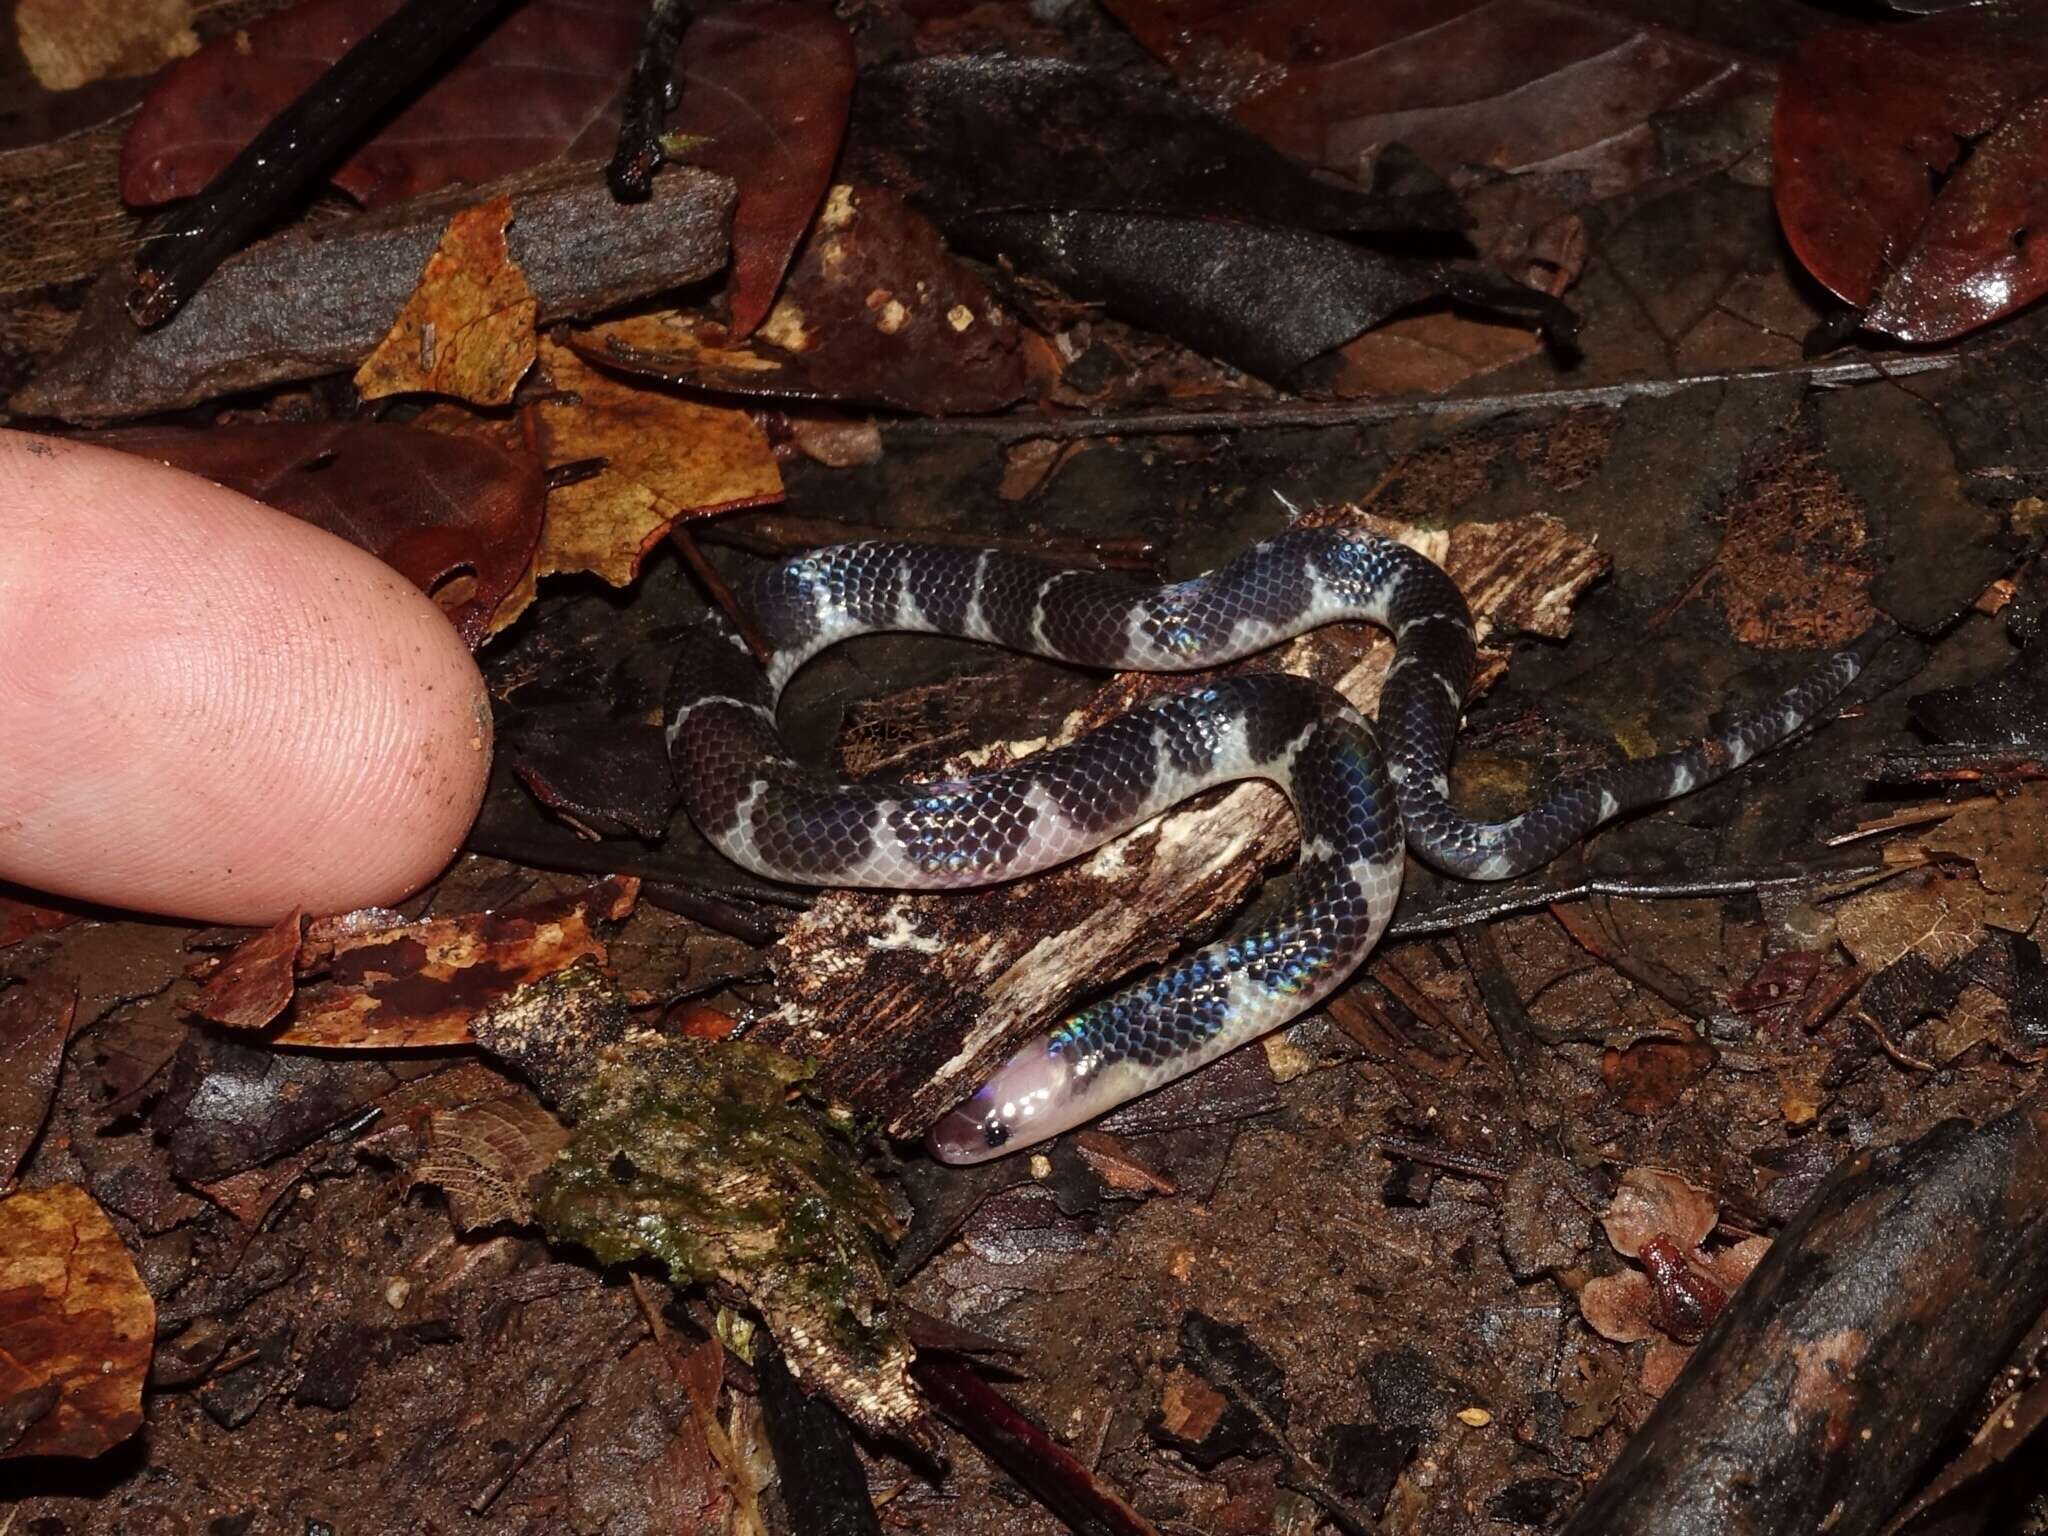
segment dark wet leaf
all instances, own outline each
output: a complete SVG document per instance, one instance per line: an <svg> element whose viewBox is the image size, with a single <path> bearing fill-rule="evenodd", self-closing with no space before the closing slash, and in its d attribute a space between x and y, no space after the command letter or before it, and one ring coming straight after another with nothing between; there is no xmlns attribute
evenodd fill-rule
<svg viewBox="0 0 2048 1536"><path fill-rule="evenodd" d="M2036 635L2007 667L1990 677L1974 682L1930 690L1912 697L1908 706L1915 725L1936 741L1995 746L2031 746L2048 744L2048 635Z"/></svg>
<svg viewBox="0 0 2048 1536"><path fill-rule="evenodd" d="M0 949L6 948L38 933L55 930L78 920L79 913L48 907L0 894Z"/></svg>
<svg viewBox="0 0 2048 1536"><path fill-rule="evenodd" d="M1538 318L1568 338L1570 313L1549 296L1483 273L1383 255L1322 234L1196 219L1080 211L982 214L959 224L959 236L1120 315L1270 380L1282 380L1304 364L1404 309L1453 295L1511 313Z"/></svg>
<svg viewBox="0 0 2048 1536"><path fill-rule="evenodd" d="M1500 1490L1487 1502L1486 1513L1490 1520L1516 1525L1540 1527L1554 1523L1583 1493L1583 1485L1576 1480L1552 1476L1520 1478Z"/></svg>
<svg viewBox="0 0 2048 1536"><path fill-rule="evenodd" d="M0 1199L0 1456L97 1456L126 1439L142 1424L141 1398L155 1331L155 1305L118 1233L89 1195L76 1185L59 1184Z"/></svg>
<svg viewBox="0 0 2048 1536"><path fill-rule="evenodd" d="M1230 97L1235 118L1285 152L1351 175L1385 143L1406 143L1440 173L1471 165L1509 174L1571 174L1585 178L1594 197L1611 195L1643 181L1657 169L1658 143L1650 118L1660 111L1758 87L1762 72L1723 53L1588 7L1545 0L1398 0L1381 4L1330 5L1324 0L1108 0L1108 7L1154 54Z"/></svg>
<svg viewBox="0 0 2048 1536"><path fill-rule="evenodd" d="M904 191L941 224L974 212L1031 207L1133 211L1233 218L1322 230L1457 231L1469 223L1454 194L1427 168L1395 151L1380 156L1369 188L1319 175L1189 95L1133 78L1126 71L1042 58L947 56L892 65L861 77L851 152L864 175Z"/></svg>
<svg viewBox="0 0 2048 1536"><path fill-rule="evenodd" d="M784 288L784 303L768 326L743 345L731 345L721 328L683 310L633 317L600 325L575 339L579 354L611 367L728 394L868 403L933 414L992 411L1015 402L1033 386L1033 340L979 278L949 253L931 225L896 193L876 187L835 187Z"/></svg>
<svg viewBox="0 0 2048 1536"><path fill-rule="evenodd" d="M807 1392L792 1375L780 1352L770 1345L755 1362L763 1419L794 1529L829 1536L880 1536L881 1528L855 1441L846 1423L825 1397Z"/></svg>
<svg viewBox="0 0 2048 1536"><path fill-rule="evenodd" d="M742 189L732 224L733 261L727 289L731 334L743 339L767 316L788 263L831 179L852 96L856 60L851 35L828 7L806 3L741 4L696 16L685 33L678 64L682 96L670 130L707 139L685 158L732 176Z"/></svg>
<svg viewBox="0 0 2048 1536"><path fill-rule="evenodd" d="M151 1124L168 1139L174 1173L190 1184L207 1184L295 1152L392 1089L393 1079L379 1063L363 1060L336 1060L254 1046L210 1031L189 1034L174 1058L163 1095L150 1112Z"/></svg>
<svg viewBox="0 0 2048 1536"><path fill-rule="evenodd" d="M1937 341L1980 326L2048 291L2048 259L2035 236L2048 205L2040 191L2048 164L2048 107L2034 100L2048 82L2048 8L2031 0L1893 27L1832 30L1806 42L1784 74L1773 124L1776 205L1791 248L1813 275L1850 305L1867 308L1866 325L1912 342Z"/></svg>
<svg viewBox="0 0 2048 1536"><path fill-rule="evenodd" d="M634 722L571 720L547 722L503 734L498 747L508 765L537 800L576 826L602 837L633 836L654 841L663 835L679 798L660 726Z"/></svg>
<svg viewBox="0 0 2048 1536"><path fill-rule="evenodd" d="M46 970L33 979L0 991L0 1187L10 1184L45 1122L76 1008L76 987Z"/></svg>
<svg viewBox="0 0 2048 1536"><path fill-rule="evenodd" d="M486 442L385 423L244 424L203 430L142 428L94 435L91 440L196 473L332 532L370 551L430 594L460 575L472 578L446 610L468 643L479 644L494 608L525 572L538 538L544 498L544 467L536 454L514 454Z"/></svg>
<svg viewBox="0 0 2048 1536"><path fill-rule="evenodd" d="M258 1029L272 1023L290 1002L295 984L295 971L303 914L296 908L275 925L242 944L208 978L191 1006L193 1013L231 1028Z"/></svg>
<svg viewBox="0 0 2048 1536"><path fill-rule="evenodd" d="M1327 1427L1318 1443L1318 1460L1329 1468L1332 1485L1341 1494L1356 1501L1366 1512L1376 1514L1383 1508L1401 1472L1420 1445L1423 1435L1413 1427L1387 1428L1370 1424L1338 1424Z"/></svg>
<svg viewBox="0 0 2048 1536"><path fill-rule="evenodd" d="M645 9L640 0L531 0L512 12L463 59L334 172L333 182L368 207L394 202L459 181L478 183L564 154L597 155L607 152L616 129L614 102L639 41ZM148 206L197 193L272 116L303 92L340 54L397 9L398 0L313 0L223 36L171 70L146 101L123 146L120 193L131 205Z"/></svg>

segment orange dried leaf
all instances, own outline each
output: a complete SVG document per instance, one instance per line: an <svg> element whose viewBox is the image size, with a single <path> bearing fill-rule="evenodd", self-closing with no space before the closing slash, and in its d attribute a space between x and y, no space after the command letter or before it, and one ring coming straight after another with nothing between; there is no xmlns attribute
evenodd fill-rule
<svg viewBox="0 0 2048 1536"><path fill-rule="evenodd" d="M505 233L513 215L508 195L456 212L427 262L415 290L383 340L357 370L355 385L365 400L414 391L441 394L481 405L506 405L535 359L537 302L524 274L508 255Z"/></svg>
<svg viewBox="0 0 2048 1536"><path fill-rule="evenodd" d="M588 366L569 350L544 341L540 354L554 388L576 398L548 401L539 407L553 463L602 457L606 467L593 477L552 491L531 578L566 572L591 572L617 587L631 583L643 558L678 519L778 501L784 495L780 473L766 437L748 412L710 406L658 389L633 387ZM531 599L531 579L524 590L514 589L494 616L493 629L503 629Z"/></svg>
<svg viewBox="0 0 2048 1536"><path fill-rule="evenodd" d="M614 876L572 896L513 909L416 922L363 923L359 933L331 927L301 945L300 972L325 972L299 989L291 1023L273 1039L275 1044L356 1049L396 1049L469 1043L471 1021L524 985L563 970L586 958L604 964L606 948L592 930L592 920L618 921L630 913L637 899L638 880Z"/></svg>
<svg viewBox="0 0 2048 1536"><path fill-rule="evenodd" d="M237 947L205 983L192 1003L193 1013L226 1027L248 1029L262 1028L274 1021L291 1001L295 982L295 965L299 949L302 912L296 908L281 921Z"/></svg>
<svg viewBox="0 0 2048 1536"><path fill-rule="evenodd" d="M0 1446L0 1456L96 1456L130 1437L142 1423L141 1395L154 1344L155 1306L118 1234L90 1195L75 1185L57 1185L16 1194L0 1202L0 1403L10 1407L12 1442Z"/></svg>

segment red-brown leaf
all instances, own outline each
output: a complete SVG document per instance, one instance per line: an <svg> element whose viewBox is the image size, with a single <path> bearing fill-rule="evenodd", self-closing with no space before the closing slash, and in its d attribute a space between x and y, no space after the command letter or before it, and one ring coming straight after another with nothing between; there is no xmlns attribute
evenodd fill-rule
<svg viewBox="0 0 2048 1536"><path fill-rule="evenodd" d="M287 423L228 426L201 431L146 428L95 434L91 440L196 473L325 529L373 553L428 593L449 584L444 608L468 644L479 644L495 606L524 574L538 539L545 496L545 468L537 454L509 452L483 440L378 423Z"/></svg>
<svg viewBox="0 0 2048 1536"><path fill-rule="evenodd" d="M579 354L610 367L727 394L877 403L921 413L946 414L997 410L1021 398L1033 385L1037 347L976 274L950 254L936 230L897 193L880 188L840 186L832 194L790 272L786 291L789 308L743 346L689 311L656 312L601 324L571 342Z"/></svg>
<svg viewBox="0 0 2048 1536"><path fill-rule="evenodd" d="M303 913L295 907L284 919L236 947L205 982L192 1004L193 1013L231 1028L252 1029L265 1027L275 1020L291 1002L296 980L296 967Z"/></svg>
<svg viewBox="0 0 2048 1536"><path fill-rule="evenodd" d="M730 335L736 340L750 334L769 312L784 271L830 181L849 110L855 71L852 37L826 6L779 2L740 6L699 16L686 31L680 58L681 100L670 128L710 139L687 158L733 177L741 190L731 229L732 263L728 286Z"/></svg>
<svg viewBox="0 0 2048 1536"><path fill-rule="evenodd" d="M379 206L459 181L480 183L566 153L604 154L617 130L616 100L645 22L646 0L529 0L335 172L333 182L366 206ZM339 55L397 9L398 0L312 0L220 38L170 70L142 107L122 149L121 194L132 205L149 206L197 193L267 121L302 92Z"/></svg>
<svg viewBox="0 0 2048 1536"><path fill-rule="evenodd" d="M1611 195L1652 175L1657 153L1652 114L1760 84L1761 73L1720 53L1589 7L1542 0L1385 0L1372 4L1332 5L1326 0L1106 0L1108 8L1152 51L1186 74L1230 96L1236 120L1287 153L1353 175L1373 150L1390 141L1405 142L1442 174L1469 163L1508 173L1571 171L1586 175L1598 195Z"/></svg>
<svg viewBox="0 0 2048 1536"><path fill-rule="evenodd" d="M2048 290L2048 264L2029 236L2048 210L2040 189L2048 154L2048 110L2026 104L2048 85L2048 5L1999 6L1895 27L1843 29L1822 34L1805 43L1783 77L1773 124L1776 204L1788 241L1807 270L1849 304L1869 307L1872 327L1914 342L1944 339L1992 320Z"/></svg>
<svg viewBox="0 0 2048 1536"><path fill-rule="evenodd" d="M79 913L37 904L0 894L0 949L6 948L36 934L63 927L79 919Z"/></svg>
<svg viewBox="0 0 2048 1536"><path fill-rule="evenodd" d="M471 1020L524 985L569 968L582 959L604 962L605 945L593 930L594 923L623 921L638 900L638 880L614 876L595 883L578 894L505 910L409 922L375 911L312 926L299 950L299 970L321 975L298 988L292 1020L273 1040L280 1045L379 1050L467 1044Z"/></svg>

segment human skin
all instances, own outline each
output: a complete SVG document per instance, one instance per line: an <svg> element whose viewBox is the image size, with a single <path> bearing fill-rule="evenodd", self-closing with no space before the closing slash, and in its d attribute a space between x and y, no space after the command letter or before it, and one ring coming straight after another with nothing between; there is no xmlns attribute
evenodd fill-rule
<svg viewBox="0 0 2048 1536"><path fill-rule="evenodd" d="M483 681L459 636L431 601L371 555L331 535L180 470L96 446L0 430L0 879L60 896L208 922L269 923L297 906L317 915L397 901L433 878L453 856L481 804L490 760L490 715Z"/></svg>

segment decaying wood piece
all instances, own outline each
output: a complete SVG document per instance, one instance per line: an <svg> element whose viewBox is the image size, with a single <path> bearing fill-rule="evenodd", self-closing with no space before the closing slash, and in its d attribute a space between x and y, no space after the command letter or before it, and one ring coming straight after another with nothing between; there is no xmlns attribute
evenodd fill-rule
<svg viewBox="0 0 2048 1536"><path fill-rule="evenodd" d="M864 1112L884 1115L892 1135L914 1135L960 1098L1015 1044L1052 1021L1062 1008L1218 925L1297 843L1297 827L1282 795L1265 785L1247 782L1192 801L1066 867L1021 882L968 894L829 892L790 928L771 957L782 1005L752 1037L817 1060L822 1090ZM1573 599L1605 569L1605 558L1554 520L1538 516L1436 532L1410 529L1350 514L1413 545L1444 566L1466 594L1481 627L1557 636L1566 633ZM1380 631L1347 626L1305 635L1277 653L1280 668L1327 682L1370 715L1394 649ZM1185 686L1185 680L1128 674L1113 681L1065 721L1053 741L1069 740L1153 692ZM969 772L1023 756L1050 742L1007 743L948 768ZM1481 680L1490 681L1504 665L1503 655L1481 653Z"/></svg>
<svg viewBox="0 0 2048 1536"><path fill-rule="evenodd" d="M549 167L487 186L412 200L372 214L295 230L253 246L225 262L172 320L139 334L123 306L129 278L119 271L101 280L64 352L14 396L10 407L19 414L98 422L189 406L225 394L312 377L353 367L379 343L413 290L452 212L501 193L513 199L507 250L535 292L541 322L589 315L712 275L724 267L735 185L719 173L681 166L658 178L650 200L628 207L614 203L597 164Z"/></svg>
<svg viewBox="0 0 2048 1536"><path fill-rule="evenodd" d="M1754 1536L1787 1531L1873 1532L1914 1488L1931 1459L1947 1448L2022 1335L2048 1304L2048 1101L2038 1096L1980 1128L1949 1121L1911 1144L1856 1154L1831 1174L1720 1317L1676 1382L1567 1527L1565 1536Z"/></svg>

